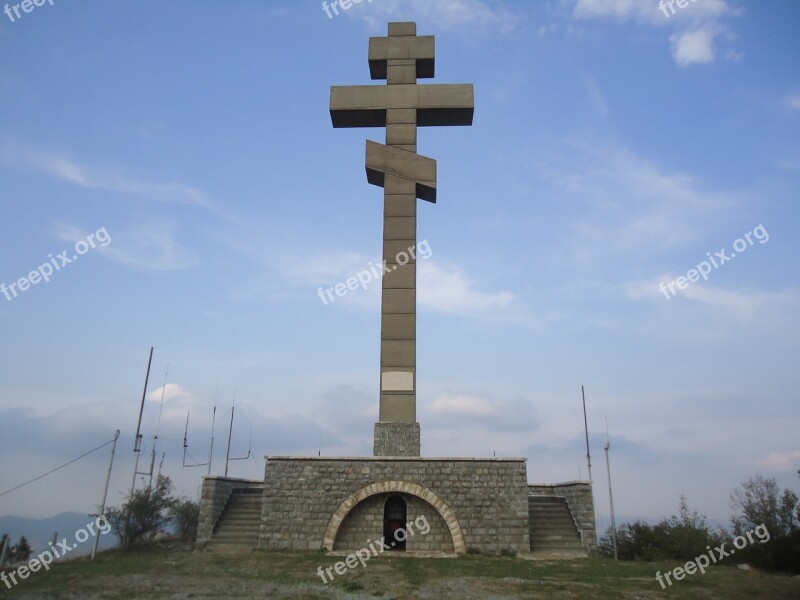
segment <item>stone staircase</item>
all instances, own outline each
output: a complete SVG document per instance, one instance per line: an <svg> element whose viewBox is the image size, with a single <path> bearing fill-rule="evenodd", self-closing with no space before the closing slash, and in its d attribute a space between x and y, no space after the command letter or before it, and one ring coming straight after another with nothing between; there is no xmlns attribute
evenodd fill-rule
<svg viewBox="0 0 800 600"><path fill-rule="evenodd" d="M554 496L531 496L527 497L529 502L529 520L531 547L531 551L551 554L574 555L586 556L586 549L581 542L581 537L577 529L568 504L565 498Z"/></svg>
<svg viewBox="0 0 800 600"><path fill-rule="evenodd" d="M209 548L221 550L248 550L257 548L259 542L263 499L263 486L247 488L234 488L216 524L211 538L208 543Z"/></svg>

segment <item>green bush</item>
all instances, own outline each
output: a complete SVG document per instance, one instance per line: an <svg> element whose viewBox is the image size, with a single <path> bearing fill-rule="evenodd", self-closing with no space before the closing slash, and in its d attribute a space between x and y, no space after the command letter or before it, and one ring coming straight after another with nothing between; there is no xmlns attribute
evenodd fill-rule
<svg viewBox="0 0 800 600"><path fill-rule="evenodd" d="M195 541L197 534L199 516L199 503L184 497L176 500L169 510L169 514L176 528L176 531L184 541Z"/></svg>
<svg viewBox="0 0 800 600"><path fill-rule="evenodd" d="M688 509L685 497L681 496L679 513L654 525L641 521L621 525L617 530L617 543L618 557L623 560L642 561L654 561L667 560L684 561L692 559L706 552L706 546L715 547L729 539L725 531L709 529L704 516ZM614 556L613 547L612 530L610 526L598 543L598 551L605 556Z"/></svg>

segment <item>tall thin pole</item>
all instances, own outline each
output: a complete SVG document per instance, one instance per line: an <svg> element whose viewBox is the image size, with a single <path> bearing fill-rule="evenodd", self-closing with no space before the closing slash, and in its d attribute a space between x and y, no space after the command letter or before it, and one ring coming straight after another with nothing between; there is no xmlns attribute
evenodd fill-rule
<svg viewBox="0 0 800 600"><path fill-rule="evenodd" d="M161 415L162 417L164 399L168 376L169 365L168 364L165 373L164 384L162 387L162 391L155 435L153 439L153 445L151 455L151 465L149 479L149 487L152 487L152 483L156 450L160 427Z"/></svg>
<svg viewBox="0 0 800 600"><path fill-rule="evenodd" d="M2 567L5 562L8 552L11 541L10 535L6 535L2 540L3 544L2 550L0 550L0 567Z"/></svg>
<svg viewBox="0 0 800 600"><path fill-rule="evenodd" d="M208 466L207 473L210 476L213 457L214 435L216 408L214 405L213 409L212 418L211 441L210 440L208 459L207 463L197 463L194 458L192 458L193 464L186 465L186 459L188 448L188 425L190 413L188 411L186 421L183 445L183 459L182 466L187 467Z"/></svg>
<svg viewBox="0 0 800 600"><path fill-rule="evenodd" d="M135 444L136 451L138 451L141 434L141 424L146 394L148 385L154 347L151 347L149 357L145 383L140 407Z"/></svg>
<svg viewBox="0 0 800 600"><path fill-rule="evenodd" d="M232 430L234 418L235 407L236 387L235 385L234 392L233 401L231 411L231 416L227 446L226 459L224 476L227 477L228 473L228 466L230 454L230 450L232 434Z"/></svg>
<svg viewBox="0 0 800 600"><path fill-rule="evenodd" d="M151 347L150 351L146 376L138 421L134 448L135 458L135 463L129 497L129 503L132 503L135 490L136 477L138 473L138 464L141 451L140 443L142 438L141 431L141 424L146 394L148 385L154 347ZM130 521L130 509L126 512L125 531L126 535L128 530Z"/></svg>
<svg viewBox="0 0 800 600"><path fill-rule="evenodd" d="M212 425L210 445L209 452L208 467L208 471L207 473L209 477L211 474L211 468L213 455L214 439L215 416L216 412L216 404L213 409L212 418Z"/></svg>
<svg viewBox="0 0 800 600"><path fill-rule="evenodd" d="M608 432L608 427L607 416L606 418L607 440L607 444L605 448L605 453L608 477L609 495L611 518L612 535L614 551L614 559L618 561L617 540L617 534L616 530L612 488L609 457L610 443L610 438Z"/></svg>
<svg viewBox="0 0 800 600"><path fill-rule="evenodd" d="M209 453L208 468L207 475L210 476L211 474L214 440L214 435L215 419L218 397L219 379L217 376L217 380L215 390L215 402L212 415L212 426Z"/></svg>
<svg viewBox="0 0 800 600"><path fill-rule="evenodd" d="M582 384L581 388L582 392L583 406L583 410L585 429L587 457L588 474L590 483L592 482L591 461L588 432L588 425L586 413L586 405L585 398L584 387Z"/></svg>
<svg viewBox="0 0 800 600"><path fill-rule="evenodd" d="M105 509L108 491L114 458L117 441L120 435L120 430L116 430L112 448L103 497L99 513L99 516L105 517ZM94 560L96 556L99 540L99 535L96 533L90 560Z"/></svg>
<svg viewBox="0 0 800 600"><path fill-rule="evenodd" d="M141 432L141 424L146 394L148 385L154 347L151 347L150 351L146 376L138 420L134 450L136 457L130 494L130 499L132 499L135 488L135 484L138 467L138 462L141 449L141 441L142 437Z"/></svg>

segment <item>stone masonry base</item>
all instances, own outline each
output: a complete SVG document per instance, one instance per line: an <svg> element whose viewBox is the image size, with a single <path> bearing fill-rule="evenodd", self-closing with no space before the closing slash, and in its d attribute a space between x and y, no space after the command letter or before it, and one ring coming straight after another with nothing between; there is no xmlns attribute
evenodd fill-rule
<svg viewBox="0 0 800 600"><path fill-rule="evenodd" d="M385 422L376 422L374 429L374 438L373 455L377 457L403 456L420 457L420 427L418 423Z"/></svg>
<svg viewBox="0 0 800 600"><path fill-rule="evenodd" d="M410 457L376 457L332 458L267 457L260 548L277 550L359 550L382 537L386 501L393 495L405 500L407 528L427 522L430 530L423 532L416 526L406 542L406 551L461 553L474 551L491 554L528 552L530 548L528 513L528 493L525 459L420 458Z"/></svg>

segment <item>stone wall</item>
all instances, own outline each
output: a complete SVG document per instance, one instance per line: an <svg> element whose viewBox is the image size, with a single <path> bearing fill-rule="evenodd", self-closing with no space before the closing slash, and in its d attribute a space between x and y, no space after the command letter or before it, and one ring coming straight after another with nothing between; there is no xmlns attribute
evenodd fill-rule
<svg viewBox="0 0 800 600"><path fill-rule="evenodd" d="M374 437L373 456L399 456L420 457L420 428L419 423L377 422L374 428Z"/></svg>
<svg viewBox="0 0 800 600"><path fill-rule="evenodd" d="M197 536L197 543L200 548L211 538L215 526L234 488L263 488L263 482L250 480L232 478L207 476L203 478L199 506L199 514Z"/></svg>
<svg viewBox="0 0 800 600"><path fill-rule="evenodd" d="M260 547L269 549L308 550L343 547L357 549L382 536L383 510L378 511L380 500L369 500L375 496L397 493L411 499L407 506L407 522L425 514L432 528L431 533L413 541L418 550L464 552L470 549L486 553L527 552L530 548L528 521L528 492L525 459L491 459L388 457L383 458L267 457Z"/></svg>
<svg viewBox="0 0 800 600"><path fill-rule="evenodd" d="M591 482L581 481L575 481L558 484L532 484L528 485L529 494L536 496L541 495L562 497L566 499L581 537L582 542L589 552L595 551L597 547L597 541L592 486Z"/></svg>

